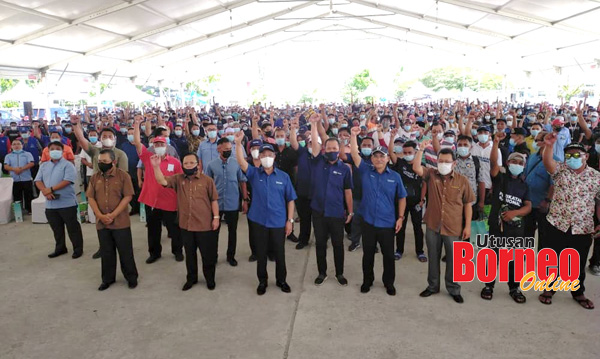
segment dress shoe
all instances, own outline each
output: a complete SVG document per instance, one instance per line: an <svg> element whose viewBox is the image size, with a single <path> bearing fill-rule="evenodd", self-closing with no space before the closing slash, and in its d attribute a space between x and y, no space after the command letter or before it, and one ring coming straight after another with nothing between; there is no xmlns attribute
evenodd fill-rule
<svg viewBox="0 0 600 359"><path fill-rule="evenodd" d="M336 275L336 278L338 282L341 286L347 286L348 284L348 282L346 278L342 275Z"/></svg>
<svg viewBox="0 0 600 359"><path fill-rule="evenodd" d="M253 262L257 261L257 260L256 256L252 254L249 258L249 262Z"/></svg>
<svg viewBox="0 0 600 359"><path fill-rule="evenodd" d="M108 283L104 283L104 281L99 287L98 289L99 291L103 291L109 288L112 283L113 283L115 282Z"/></svg>
<svg viewBox="0 0 600 359"><path fill-rule="evenodd" d="M280 286L281 291L285 293L290 293L291 291L291 289L289 285L285 282L276 282L276 284L279 288Z"/></svg>
<svg viewBox="0 0 600 359"><path fill-rule="evenodd" d="M216 283L213 281L207 281L207 285L206 283L208 289L210 290L214 290L216 286Z"/></svg>
<svg viewBox="0 0 600 359"><path fill-rule="evenodd" d="M184 259L184 257L182 253L179 253L175 254L175 260L178 262L182 262Z"/></svg>
<svg viewBox="0 0 600 359"><path fill-rule="evenodd" d="M236 258L229 258L227 261L230 265L234 267L238 265L238 262L234 259Z"/></svg>
<svg viewBox="0 0 600 359"><path fill-rule="evenodd" d="M361 293L368 293L370 290L371 285L369 284L363 283L361 286Z"/></svg>
<svg viewBox="0 0 600 359"><path fill-rule="evenodd" d="M276 261L275 260L275 257L272 255L269 256L268 254L268 260L272 262Z"/></svg>
<svg viewBox="0 0 600 359"><path fill-rule="evenodd" d="M396 290L394 286L392 285L390 286L386 286L386 290L387 294L391 296L395 296L396 294Z"/></svg>
<svg viewBox="0 0 600 359"><path fill-rule="evenodd" d="M197 279L196 281L187 281L182 288L182 291L186 291L192 288L193 285L197 283Z"/></svg>
<svg viewBox="0 0 600 359"><path fill-rule="evenodd" d="M295 234L293 233L291 233L288 237L287 235L287 239L295 243L298 243L299 241L299 240Z"/></svg>
<svg viewBox="0 0 600 359"><path fill-rule="evenodd" d="M437 293L438 292L433 292L428 289L426 289L420 293L420 296L423 297L428 297L432 295Z"/></svg>
<svg viewBox="0 0 600 359"><path fill-rule="evenodd" d="M295 248L296 250L300 250L306 247L307 245L308 247L308 244L303 242L299 242L299 244L298 242Z"/></svg>
<svg viewBox="0 0 600 359"><path fill-rule="evenodd" d="M464 301L463 297L459 294L457 295L452 295L453 298L455 302L459 303L463 303Z"/></svg>
<svg viewBox="0 0 600 359"><path fill-rule="evenodd" d="M51 258L55 258L61 255L68 253L68 251L66 250L62 251L56 251L47 255L49 256L47 257Z"/></svg>
<svg viewBox="0 0 600 359"><path fill-rule="evenodd" d="M72 254L72 259L76 259L82 256L83 254L83 252L76 252Z"/></svg>
<svg viewBox="0 0 600 359"><path fill-rule="evenodd" d="M264 295L266 293L266 289L268 285L265 283L260 283L258 287L257 288L257 294L260 295Z"/></svg>
<svg viewBox="0 0 600 359"><path fill-rule="evenodd" d="M161 256L155 257L156 256L151 256L147 258L146 263L149 264L156 262L160 257Z"/></svg>
<svg viewBox="0 0 600 359"><path fill-rule="evenodd" d="M98 251L94 253L92 257L93 259L97 259L101 258L101 254L99 249Z"/></svg>
<svg viewBox="0 0 600 359"><path fill-rule="evenodd" d="M131 290L132 289L136 288L138 284L137 280L135 281L128 282L128 286Z"/></svg>

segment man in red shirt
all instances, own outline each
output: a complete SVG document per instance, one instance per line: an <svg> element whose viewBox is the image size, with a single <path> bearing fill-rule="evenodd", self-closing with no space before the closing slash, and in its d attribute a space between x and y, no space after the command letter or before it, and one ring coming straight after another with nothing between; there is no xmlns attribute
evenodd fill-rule
<svg viewBox="0 0 600 359"><path fill-rule="evenodd" d="M164 221L171 236L171 248L176 260L180 262L184 260L182 249L183 245L177 220L177 199L176 192L172 189L163 187L156 181L152 164L150 159L153 154L141 143L140 132L140 125L143 120L142 116L137 115L135 119L134 134L134 142L140 159L144 165L145 177L139 198L139 202L146 205L149 256L145 263L151 264L161 257L162 248L161 244L162 222ZM156 155L161 158L160 169L164 176L172 176L183 172L179 160L166 154L167 142L164 137L158 136L153 139L153 144Z"/></svg>

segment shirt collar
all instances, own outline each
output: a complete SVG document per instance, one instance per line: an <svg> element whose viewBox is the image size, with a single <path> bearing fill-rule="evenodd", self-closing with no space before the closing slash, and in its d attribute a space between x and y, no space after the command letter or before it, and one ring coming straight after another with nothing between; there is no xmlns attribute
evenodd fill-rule
<svg viewBox="0 0 600 359"><path fill-rule="evenodd" d="M116 167L114 164L113 166L110 170L103 174L104 177L114 177L116 174Z"/></svg>

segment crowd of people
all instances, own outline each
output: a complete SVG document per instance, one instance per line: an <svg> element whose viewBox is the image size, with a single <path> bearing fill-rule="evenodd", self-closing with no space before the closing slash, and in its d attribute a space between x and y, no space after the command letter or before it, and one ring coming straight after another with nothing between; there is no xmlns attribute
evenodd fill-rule
<svg viewBox="0 0 600 359"><path fill-rule="evenodd" d="M66 253L65 227L73 246L73 259L83 254L83 242L77 207L75 156L81 156L83 182L90 208L95 214L100 250L93 256L102 260L102 291L115 282L117 251L124 276L131 288L137 287L138 274L133 253L130 217L144 210L147 217L148 265L162 258L162 226L166 227L175 261L186 261L187 276L183 291L198 283L198 249L207 288L214 290L221 222L226 224L228 235L226 255L228 264L236 267L237 231L240 213L247 215L251 262L257 261L258 295L265 294L268 285L267 262L275 261L277 286L286 294L292 291L286 280L285 239L295 242L297 251L306 248L314 231L318 275L313 282L321 286L328 277L326 253L331 238L336 280L342 286L349 284L344 275L345 233L352 253L363 246L361 293L369 292L374 280L374 258L380 250L383 260L383 283L389 295L395 295L395 262L403 258L407 224L410 215L415 239L415 253L419 262L428 263L427 288L419 294L424 298L440 292L440 261L445 261L445 288L455 301L462 304L461 285L453 281L452 243L470 239L472 221L488 221L490 234L499 237L535 237L537 250L573 248L580 254L580 289L570 294L583 308L594 309L594 303L585 296L586 271L600 276L600 242L595 236L600 227L596 203L600 198L600 129L597 110L583 101L569 105L444 100L426 103L377 105L367 104L267 107L260 104L249 107L169 108L118 109L110 112L71 114L69 119L37 120L11 124L0 134L0 155L5 171L14 179L13 196L31 214L31 201L37 191L46 198L46 216L54 234L55 246L50 259ZM509 294L518 304L527 301L514 278L514 262L510 266ZM491 301L495 284L484 282L480 297ZM554 291L543 291L538 301L551 305ZM300 221L296 236L294 223Z"/></svg>

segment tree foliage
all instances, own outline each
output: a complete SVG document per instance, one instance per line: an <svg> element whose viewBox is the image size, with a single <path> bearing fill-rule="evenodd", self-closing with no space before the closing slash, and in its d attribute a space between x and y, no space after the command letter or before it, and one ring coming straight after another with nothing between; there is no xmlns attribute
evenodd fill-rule
<svg viewBox="0 0 600 359"><path fill-rule="evenodd" d="M343 89L343 97L345 102L349 102L353 103L359 101L361 94L365 92L370 85L376 83L373 78L372 78L368 69L365 69L360 72L354 75L345 85Z"/></svg>
<svg viewBox="0 0 600 359"><path fill-rule="evenodd" d="M419 79L424 86L432 89L437 92L443 89L451 90L455 89L461 91L467 87L475 91L484 90L498 90L502 89L503 76L497 74L480 72L470 68L445 67L431 70L427 72Z"/></svg>
<svg viewBox="0 0 600 359"><path fill-rule="evenodd" d="M563 98L565 102L570 102L571 98L579 94L583 88L583 84L582 84L575 86L571 86L567 84L568 85L562 85L559 90L559 96Z"/></svg>

